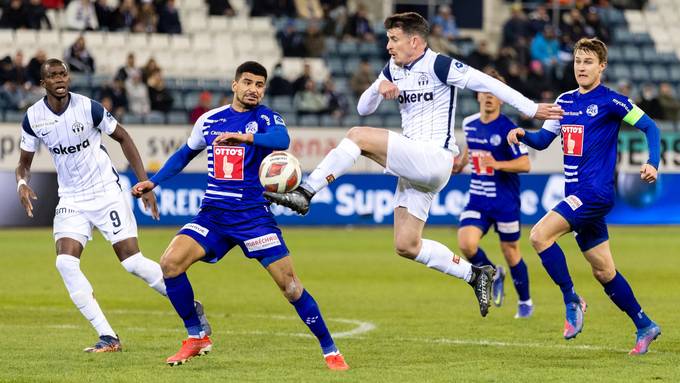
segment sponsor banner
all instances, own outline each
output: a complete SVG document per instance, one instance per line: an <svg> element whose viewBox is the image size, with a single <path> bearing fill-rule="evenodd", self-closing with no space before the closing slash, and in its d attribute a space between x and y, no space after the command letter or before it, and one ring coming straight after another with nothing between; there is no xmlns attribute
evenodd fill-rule
<svg viewBox="0 0 680 383"><path fill-rule="evenodd" d="M387 175L365 174L350 174L340 178L315 196L308 216L301 217L286 208L272 204L271 209L280 225L368 225L393 223L393 199L397 178ZM680 189L680 174L662 174L658 183L650 185L641 182L638 173L620 173L617 178L617 204L606 220L613 224L680 224L680 199L674 197L674 191ZM139 224L181 226L190 221L198 212L206 184L206 176L202 174L180 174L156 189L161 215L161 222L153 221L148 212L144 212L141 200L131 200ZM534 224L549 210L564 198L564 179L562 175L522 175L521 180L521 224ZM454 176L433 202L427 224L450 225L457 224L469 197L468 193L469 175ZM121 185L129 190L130 181L135 179L131 173L121 174Z"/></svg>
<svg viewBox="0 0 680 383"><path fill-rule="evenodd" d="M185 144L191 128L176 126L150 126L125 126L127 130L133 138L148 170L154 172L180 147ZM291 143L288 150L299 159L303 172L311 172L328 152L336 146L345 136L348 128L319 127L321 128L290 128ZM572 127L567 134L567 142L563 142L558 136L547 150L538 152L529 148L529 155L532 162L532 173L550 174L562 172L562 152L575 155L582 150L578 130ZM619 139L619 166L622 170L634 172L647 161L646 140L642 132L620 132ZM20 126L10 124L0 124L0 170L13 171L19 158ZM680 174L680 132L662 132L661 148L662 158L660 171ZM120 171L126 170L128 166L119 144L107 137L103 137L103 143L106 147L115 167ZM51 155L45 147L41 146L33 159L32 170L50 172L54 171ZM382 173L382 168L367 158L360 157L349 173ZM204 151L188 165L185 171L192 172L207 172L208 162ZM456 143L464 142L464 134L457 128L455 132Z"/></svg>

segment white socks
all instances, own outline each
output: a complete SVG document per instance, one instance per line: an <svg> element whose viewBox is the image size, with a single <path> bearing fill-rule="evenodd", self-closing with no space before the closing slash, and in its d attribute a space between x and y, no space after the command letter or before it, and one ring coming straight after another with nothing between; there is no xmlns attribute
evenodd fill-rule
<svg viewBox="0 0 680 383"><path fill-rule="evenodd" d="M451 275L469 282L472 277L472 265L463 258L457 256L445 246L438 242L426 239L422 239L422 244L420 252L414 260L427 266L427 267L435 269L446 274Z"/></svg>
<svg viewBox="0 0 680 383"><path fill-rule="evenodd" d="M129 272L145 281L149 286L164 296L167 296L166 289L161 268L159 264L143 256L141 252L139 252L131 256L121 262L122 266Z"/></svg>
<svg viewBox="0 0 680 383"><path fill-rule="evenodd" d="M325 187L331 182L346 173L354 164L361 154L361 150L358 145L348 138L344 138L336 148L332 149L303 183L304 187L313 193L316 193Z"/></svg>
<svg viewBox="0 0 680 383"><path fill-rule="evenodd" d="M80 269L80 260L72 255L61 254L56 257L56 266L61 275L67 290L73 302L83 315L93 326L100 336L107 335L115 337L117 336L109 324L93 295L93 288L85 276Z"/></svg>

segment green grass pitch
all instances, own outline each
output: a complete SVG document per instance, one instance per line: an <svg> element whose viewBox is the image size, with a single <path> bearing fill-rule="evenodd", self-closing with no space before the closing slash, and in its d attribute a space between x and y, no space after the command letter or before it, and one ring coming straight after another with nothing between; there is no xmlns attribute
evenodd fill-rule
<svg viewBox="0 0 680 383"><path fill-rule="evenodd" d="M487 318L480 318L473 292L467 284L396 256L391 246L392 228L291 228L283 230L301 281L316 299L352 370L344 372L327 371L317 344L257 261L247 260L237 248L216 265L198 263L189 272L197 297L203 301L214 332L214 352L173 369L164 363L165 358L176 352L185 333L169 302L122 269L110 247L98 233L84 252L82 266L108 319L121 338L124 353L88 355L80 350L96 341L96 334L71 302L54 265L55 255L50 229L20 230L3 229L0 233L0 346L0 382L280 382L565 382L680 382L680 227L614 227L610 231L615 262L632 286L644 309L662 326L662 334L645 357L629 357L627 352L634 344L634 328L630 320L609 301L569 234L561 240L578 291L588 302L584 332L568 343L561 337L564 310L559 289L552 284L528 242L527 228L520 242L529 269L535 312L531 320L513 320L517 298L509 278L506 282L506 301L502 308L492 308ZM141 229L139 242L146 257L157 260L174 234L174 229ZM454 228L427 228L425 236L455 247ZM496 235L492 234L482 244L494 262L501 261Z"/></svg>

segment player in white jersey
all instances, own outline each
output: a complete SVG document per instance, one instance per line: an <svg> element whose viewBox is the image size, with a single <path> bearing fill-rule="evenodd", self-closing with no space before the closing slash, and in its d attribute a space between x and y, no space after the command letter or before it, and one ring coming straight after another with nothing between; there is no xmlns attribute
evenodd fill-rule
<svg viewBox="0 0 680 383"><path fill-rule="evenodd" d="M118 142L139 181L147 179L143 164L134 142L125 130L117 123L116 119L97 102L79 94L69 92L69 72L62 60L48 59L41 68L41 85L46 89L46 96L28 108L22 123L21 151L19 164L16 169L17 191L28 216L33 217L33 206L31 200L36 200L37 196L28 184L30 177L30 169L35 152L42 142L51 153L57 171L60 200L55 212L54 225L54 236L57 254L56 266L75 305L98 332L99 340L94 346L86 348L85 352L109 352L121 350L120 340L108 322L94 296L92 287L80 268L80 259L83 249L92 236L92 226L96 227L111 244L123 267L129 272L145 281L148 285L164 296L166 291L160 266L142 255L138 246L136 222L126 196L118 183L118 175L101 141L102 131ZM150 209L154 218L158 220L159 216L154 193L146 193L142 198L146 208Z"/></svg>
<svg viewBox="0 0 680 383"><path fill-rule="evenodd" d="M453 134L456 88L468 88L478 92L490 92L528 116L543 119L561 118L562 110L555 104L537 104L501 82L452 58L436 53L427 48L426 40L429 32L429 25L423 17L413 12L391 15L384 21L388 39L387 49L391 59L374 84L362 94L358 106L359 115L372 114L383 99L398 100L402 121L403 135L388 130L366 127L355 127L349 130L345 139L331 151L298 189L284 194L265 192L265 198L304 214L308 211L311 197L349 169L362 154L384 167L386 172L399 177L394 206L394 242L397 254L447 274L463 279L472 285L479 302L481 315L485 316L488 310L493 266L476 267L456 255L441 243L421 238L433 197L447 184L458 151Z"/></svg>

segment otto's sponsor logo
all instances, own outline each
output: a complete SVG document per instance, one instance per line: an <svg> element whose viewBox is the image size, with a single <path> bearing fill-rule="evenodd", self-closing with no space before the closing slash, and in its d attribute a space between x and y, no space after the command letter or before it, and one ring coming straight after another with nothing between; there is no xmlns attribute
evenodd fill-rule
<svg viewBox="0 0 680 383"><path fill-rule="evenodd" d="M200 225L193 223L188 223L183 226L182 229L185 229L194 231L200 234L205 237L208 235L209 231L210 230Z"/></svg>
<svg viewBox="0 0 680 383"><path fill-rule="evenodd" d="M400 104L409 103L414 103L424 101L433 101L433 92L415 93L408 93L404 90L398 97L398 101Z"/></svg>
<svg viewBox="0 0 680 383"><path fill-rule="evenodd" d="M562 125L561 128L562 134L563 148L563 152L565 155L578 156L582 156L583 152L584 126L582 125Z"/></svg>
<svg viewBox="0 0 680 383"><path fill-rule="evenodd" d="M218 179L227 180L244 180L244 169L245 148L236 146L216 146L213 148L214 156L214 177Z"/></svg>
<svg viewBox="0 0 680 383"><path fill-rule="evenodd" d="M626 110L626 112L630 112L630 107L623 102L620 101L616 99L612 99L612 102L615 104L620 106ZM629 101L630 103L630 100Z"/></svg>
<svg viewBox="0 0 680 383"><path fill-rule="evenodd" d="M86 140L79 144L65 147L61 145L57 147L50 148L50 152L51 151L55 154L72 154L80 151L90 146L89 140L86 139Z"/></svg>
<svg viewBox="0 0 680 383"><path fill-rule="evenodd" d="M258 237L254 238L244 241L247 249L252 252L262 250L273 247L282 245L277 235L272 233Z"/></svg>

